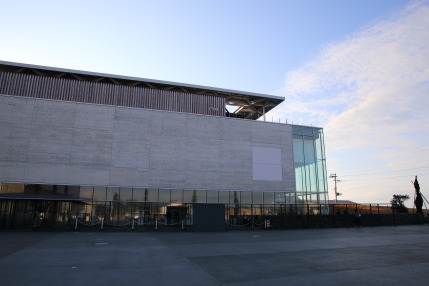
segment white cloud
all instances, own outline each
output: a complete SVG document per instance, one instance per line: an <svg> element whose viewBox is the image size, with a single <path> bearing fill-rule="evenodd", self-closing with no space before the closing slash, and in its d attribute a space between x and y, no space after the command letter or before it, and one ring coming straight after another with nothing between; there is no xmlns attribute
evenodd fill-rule
<svg viewBox="0 0 429 286"><path fill-rule="evenodd" d="M327 136L333 148L349 148L366 144L369 140L356 135L372 133L384 147L386 139L407 139L405 135L401 137L400 132L410 132L414 126L419 126L416 136L425 128L429 131L428 117L429 105L429 20L429 7L427 1L410 5L402 12L382 22L362 30L344 41L328 45L317 57L298 70L288 73L285 84L280 93L286 97L286 102L277 109L277 115L306 120L325 126ZM343 136L332 135L341 133ZM355 140L349 139L356 136Z"/></svg>
<svg viewBox="0 0 429 286"><path fill-rule="evenodd" d="M369 162L367 168L377 166L381 168L403 168L429 165L429 119L429 1L418 1L411 4L402 11L381 22L365 28L345 40L327 45L318 56L299 69L287 74L284 87L278 92L287 99L276 111L277 116L320 126L324 126L329 168L329 155L334 150L343 150L351 152L362 152L370 147L377 155L377 161ZM333 158L334 167L346 172L352 162L347 162L347 157ZM404 152L404 150L416 150L416 152Z"/></svg>

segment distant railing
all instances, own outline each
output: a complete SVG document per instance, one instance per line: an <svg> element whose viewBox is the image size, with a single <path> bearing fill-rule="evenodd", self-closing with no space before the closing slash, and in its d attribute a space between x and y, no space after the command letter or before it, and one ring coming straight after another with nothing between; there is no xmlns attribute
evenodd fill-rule
<svg viewBox="0 0 429 286"><path fill-rule="evenodd" d="M427 209L423 215L417 214L412 209L407 213L398 213L389 204L288 204L286 205L278 205L272 206L268 205L254 206L229 206L228 221L228 229L232 230L257 229L279 229L312 228L345 227L376 226L391 226L413 224L421 224L427 221Z"/></svg>
<svg viewBox="0 0 429 286"><path fill-rule="evenodd" d="M43 209L33 209L31 204L20 201L8 201L3 203L2 212L0 216L0 229L18 228L41 229L47 228L54 229L81 231L189 231L194 229L194 203L174 205L155 203L134 204L102 208L98 205L62 203L55 202L52 208L46 208L44 212L37 212ZM225 205L224 221L226 230L290 229L303 228L353 227L358 226L368 227L373 226L389 226L413 224L421 224L427 222L427 209L422 216L411 209L406 213L397 213L389 204L242 204L234 203ZM24 212L16 212L15 209L22 209Z"/></svg>

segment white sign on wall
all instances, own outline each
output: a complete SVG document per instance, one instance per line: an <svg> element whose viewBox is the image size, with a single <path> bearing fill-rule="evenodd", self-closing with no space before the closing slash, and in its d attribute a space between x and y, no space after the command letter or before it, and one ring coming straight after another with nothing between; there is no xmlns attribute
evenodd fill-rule
<svg viewBox="0 0 429 286"><path fill-rule="evenodd" d="M282 181L282 176L281 153L281 149L272 147L262 147L252 146L253 164L253 180L281 181Z"/></svg>

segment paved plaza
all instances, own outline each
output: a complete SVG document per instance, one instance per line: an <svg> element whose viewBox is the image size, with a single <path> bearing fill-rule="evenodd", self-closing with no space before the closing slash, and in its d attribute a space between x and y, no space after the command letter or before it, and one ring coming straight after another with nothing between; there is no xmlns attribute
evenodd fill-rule
<svg viewBox="0 0 429 286"><path fill-rule="evenodd" d="M276 230L260 231L238 231L207 233L183 232L147 232L143 233L111 232L0 232L0 286L17 285L221 285L409 285L429 285L429 225L413 226L349 228L337 229Z"/></svg>

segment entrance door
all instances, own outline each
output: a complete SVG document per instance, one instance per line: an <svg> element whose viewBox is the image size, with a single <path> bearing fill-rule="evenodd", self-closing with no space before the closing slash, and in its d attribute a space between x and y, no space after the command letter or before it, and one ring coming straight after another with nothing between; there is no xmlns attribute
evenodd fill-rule
<svg viewBox="0 0 429 286"><path fill-rule="evenodd" d="M167 224L172 225L180 223L186 218L186 206L167 206L167 214L166 212L167 220Z"/></svg>
<svg viewBox="0 0 429 286"><path fill-rule="evenodd" d="M193 215L194 231L225 231L225 204L193 204Z"/></svg>

